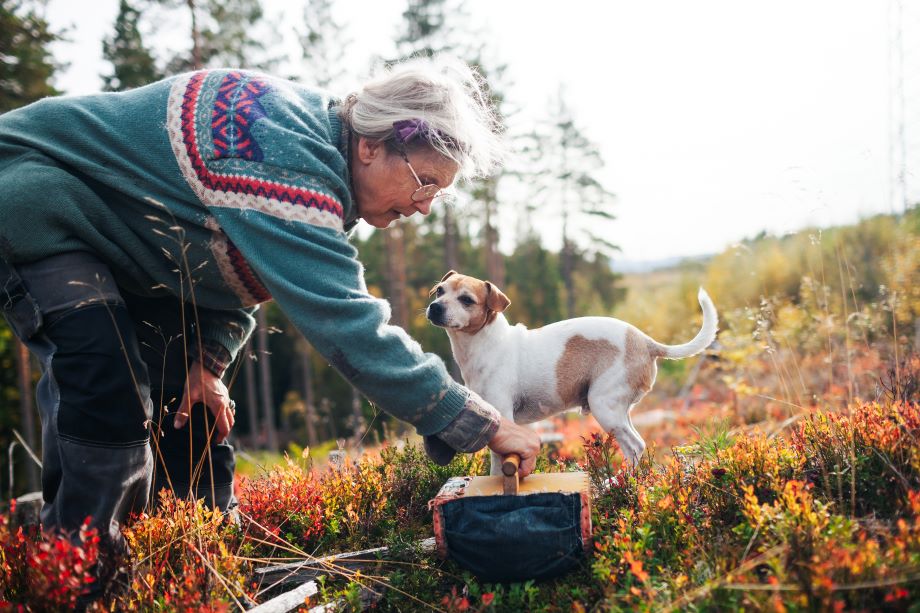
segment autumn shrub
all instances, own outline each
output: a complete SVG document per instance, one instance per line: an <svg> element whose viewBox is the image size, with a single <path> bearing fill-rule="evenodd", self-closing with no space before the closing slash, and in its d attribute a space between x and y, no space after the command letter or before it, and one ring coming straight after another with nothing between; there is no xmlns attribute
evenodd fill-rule
<svg viewBox="0 0 920 613"><path fill-rule="evenodd" d="M241 542L241 530L220 511L206 508L202 500L193 502L176 498L164 489L159 495L159 506L150 513L141 514L123 530L131 552L132 573L127 587L117 600L118 610L135 611L157 610L209 612L223 611L251 600L248 578L251 565L236 554Z"/></svg>
<svg viewBox="0 0 920 613"><path fill-rule="evenodd" d="M387 492L387 500L385 514L392 527L404 530L411 526L418 526L431 518L428 503L451 476L483 474L487 469L486 454L459 454L446 466L440 466L430 461L422 448L417 445L407 444L400 448L394 445L387 445L381 451L381 459L384 476L383 486Z"/></svg>
<svg viewBox="0 0 920 613"><path fill-rule="evenodd" d="M777 593L772 598L760 598L760 604L790 609L831 610L865 610L883 608L890 610L903 610L920 595L913 579L920 559L920 491L907 492L904 516L889 524L880 524L868 519L855 520L833 512L834 503L825 503L815 498L812 486L800 481L789 481L779 498L771 503L761 503L748 490L745 502L746 527L751 531L750 551L755 554L766 553L764 563L753 571L740 572L731 578L736 589L763 584L777 587ZM775 596L784 593L782 601Z"/></svg>
<svg viewBox="0 0 920 613"><path fill-rule="evenodd" d="M863 404L852 407L848 415L821 411L805 418L789 438L759 434L736 436L729 445L704 453L705 444L688 445L656 467L614 467L603 458L616 458L613 440L598 436L586 441L586 465L596 486L606 489L596 497L594 576L603 593L601 608L616 610L658 610L662 607L712 609L837 610L877 608L882 601L893 610L904 609L920 595L913 578L920 563L920 482L917 477L917 437L920 406ZM835 466L824 479L819 466ZM855 490L846 484L851 473Z"/></svg>
<svg viewBox="0 0 920 613"><path fill-rule="evenodd" d="M309 552L325 532L326 526L321 484L314 473L286 456L285 462L273 468L265 475L258 478L247 478L242 481L240 489L240 511L248 526L248 530L254 541L263 541L257 549L270 550L284 541Z"/></svg>
<svg viewBox="0 0 920 613"><path fill-rule="evenodd" d="M384 488L385 469L380 461L368 458L357 460L346 459L341 465L330 467L321 479L320 494L325 516L325 545L340 548L361 548L381 535L383 528L381 524L386 506L388 494Z"/></svg>
<svg viewBox="0 0 920 613"><path fill-rule="evenodd" d="M909 491L920 489L920 412L918 405L873 403L860 406L850 414L819 413L806 417L792 436L792 444L803 459L805 478L816 484L818 493L826 500L835 502L840 511L858 517L871 512L883 517L891 517L903 511Z"/></svg>
<svg viewBox="0 0 920 613"><path fill-rule="evenodd" d="M95 529L89 528L89 517L73 538L63 535L43 534L36 529L27 530L20 527L15 530L11 529L8 516L0 515L0 611L34 611L67 610L74 608L80 598L88 592L96 580L94 572L99 558L99 538ZM15 508L15 500L11 506L11 515Z"/></svg>

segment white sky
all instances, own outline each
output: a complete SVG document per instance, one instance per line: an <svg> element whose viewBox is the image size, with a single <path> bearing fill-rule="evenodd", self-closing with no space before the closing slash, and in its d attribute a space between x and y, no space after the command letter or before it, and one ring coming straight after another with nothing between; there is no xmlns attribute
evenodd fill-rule
<svg viewBox="0 0 920 613"><path fill-rule="evenodd" d="M623 248L620 259L635 261L714 252L763 229L780 234L811 224L826 225L852 222L863 216L892 210L889 195L889 137L891 117L889 87L890 2L880 0L662 1L617 1L469 0L468 7L483 36L508 66L511 102L523 109L517 121L523 124L543 115L562 84L580 127L599 145L607 165L600 178L617 197L609 239ZM109 69L101 58L101 39L112 29L118 0L51 0L47 15L56 28L72 24L71 43L58 45L57 55L71 64L57 84L70 94L99 90L99 74ZM350 69L360 78L370 54L392 55L394 35L404 4L397 0L339 0L338 15L348 28ZM920 10L916 3L906 1L902 21L905 52L906 131L908 199L920 201L920 180L915 172L920 156ZM300 20L301 2L262 0L281 25L280 37L290 38L290 28ZM162 23L160 37L177 29L174 23ZM548 243L553 246L555 230L544 228Z"/></svg>

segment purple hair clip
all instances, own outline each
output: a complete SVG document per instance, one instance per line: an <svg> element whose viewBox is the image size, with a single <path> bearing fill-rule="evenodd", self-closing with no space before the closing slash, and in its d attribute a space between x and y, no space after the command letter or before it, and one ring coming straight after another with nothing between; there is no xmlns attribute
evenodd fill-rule
<svg viewBox="0 0 920 613"><path fill-rule="evenodd" d="M432 128L425 120L415 118L411 119L397 121L393 123L394 133L395 140L403 146L407 145L419 138L424 138L430 145L434 144L432 140L436 139L452 148L459 149L463 148L457 140L439 131Z"/></svg>
<svg viewBox="0 0 920 613"><path fill-rule="evenodd" d="M406 120L401 120L393 123L396 141L404 145L408 144L420 137L428 139L431 129L427 122L421 119L410 119Z"/></svg>

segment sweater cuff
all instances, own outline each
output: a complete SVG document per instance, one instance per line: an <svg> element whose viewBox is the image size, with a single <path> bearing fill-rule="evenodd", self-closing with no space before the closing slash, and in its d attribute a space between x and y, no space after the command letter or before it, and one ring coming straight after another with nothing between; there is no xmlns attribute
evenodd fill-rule
<svg viewBox="0 0 920 613"><path fill-rule="evenodd" d="M465 409L471 392L466 388L444 374L447 381L447 391L443 393L433 406L424 409L425 413L414 419L408 419L415 427L418 433L424 436L430 435L441 431L449 424Z"/></svg>
<svg viewBox="0 0 920 613"><path fill-rule="evenodd" d="M435 434L424 437L425 449L430 458L440 465L447 465L458 452L474 452L484 447L498 430L501 419L499 412L475 393L470 392L463 410L456 418L443 429Z"/></svg>
<svg viewBox="0 0 920 613"><path fill-rule="evenodd" d="M218 377L222 377L232 361L233 357L229 351L222 345L219 342L202 339L201 344L201 353L199 354L199 347L198 343L193 343L190 352L192 359L198 361L207 369Z"/></svg>

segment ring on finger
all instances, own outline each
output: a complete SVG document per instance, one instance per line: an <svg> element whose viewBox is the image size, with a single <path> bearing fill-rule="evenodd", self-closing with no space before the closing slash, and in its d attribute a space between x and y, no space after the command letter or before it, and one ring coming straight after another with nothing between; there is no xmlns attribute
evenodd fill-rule
<svg viewBox="0 0 920 613"><path fill-rule="evenodd" d="M234 400L230 398L229 402L228 409L231 415L235 415L236 409L236 404Z"/></svg>

